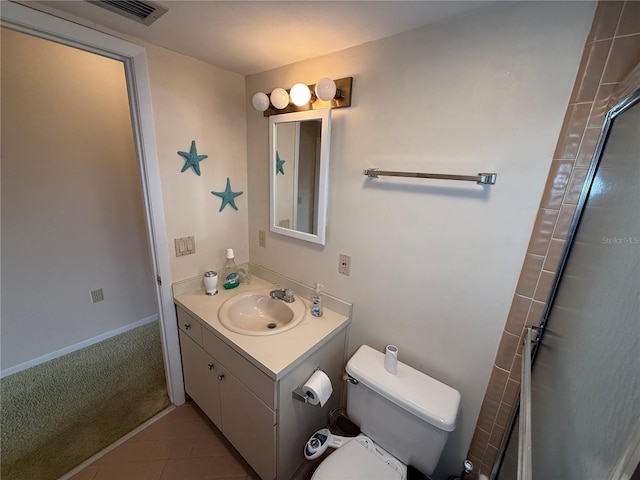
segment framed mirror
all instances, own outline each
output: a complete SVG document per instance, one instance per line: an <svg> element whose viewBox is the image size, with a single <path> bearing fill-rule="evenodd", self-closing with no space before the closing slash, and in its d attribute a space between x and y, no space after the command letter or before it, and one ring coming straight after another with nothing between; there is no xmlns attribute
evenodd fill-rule
<svg viewBox="0 0 640 480"><path fill-rule="evenodd" d="M325 244L331 123L331 109L274 115L269 118L270 158L270 231L323 245Z"/></svg>

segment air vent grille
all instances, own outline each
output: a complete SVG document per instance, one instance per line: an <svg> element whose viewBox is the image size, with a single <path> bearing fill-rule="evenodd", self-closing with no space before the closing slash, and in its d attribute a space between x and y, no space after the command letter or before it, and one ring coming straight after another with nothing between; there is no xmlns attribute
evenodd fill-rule
<svg viewBox="0 0 640 480"><path fill-rule="evenodd" d="M91 3L130 19L134 20L145 25L150 25L168 11L165 7L149 1L129 0L87 0Z"/></svg>

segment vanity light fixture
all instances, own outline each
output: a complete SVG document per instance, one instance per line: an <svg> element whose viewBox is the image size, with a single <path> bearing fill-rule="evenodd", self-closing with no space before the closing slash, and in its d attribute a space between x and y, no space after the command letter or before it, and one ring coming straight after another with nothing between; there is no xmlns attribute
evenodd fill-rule
<svg viewBox="0 0 640 480"><path fill-rule="evenodd" d="M301 83L295 83L289 91L279 87L274 89L269 95L259 91L252 96L252 104L255 110L264 112L264 116L270 116L276 114L321 109L347 107L351 106L352 76L336 80L324 76L316 84L308 85Z"/></svg>
<svg viewBox="0 0 640 480"><path fill-rule="evenodd" d="M289 103L289 93L285 89L277 87L273 90L270 97L272 105L277 109L281 110L287 107Z"/></svg>
<svg viewBox="0 0 640 480"><path fill-rule="evenodd" d="M301 107L308 103L311 99L311 92L308 86L302 83L296 83L291 87L290 94L291 101L297 106Z"/></svg>

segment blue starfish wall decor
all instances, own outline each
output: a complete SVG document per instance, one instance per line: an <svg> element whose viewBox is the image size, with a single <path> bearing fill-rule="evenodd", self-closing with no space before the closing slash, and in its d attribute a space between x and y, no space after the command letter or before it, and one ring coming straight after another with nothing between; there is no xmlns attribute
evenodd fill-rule
<svg viewBox="0 0 640 480"><path fill-rule="evenodd" d="M189 167L193 167L194 170L199 177L201 175L199 163L201 160L206 159L209 155L198 155L197 153L195 140L192 140L191 146L189 152L177 151L178 154L185 158L185 163L180 172L185 172Z"/></svg>
<svg viewBox="0 0 640 480"><path fill-rule="evenodd" d="M216 196L221 197L222 201L219 211L220 212L228 205L229 205L236 210L239 210L235 204L235 198L243 194L243 191L238 192L234 192L231 190L230 181L229 177L227 177L225 192L218 192L212 191L211 193Z"/></svg>
<svg viewBox="0 0 640 480"><path fill-rule="evenodd" d="M276 176L279 172L280 173L283 175L284 175L284 171L283 166L285 162L285 160L281 160L279 156L279 154L276 150Z"/></svg>

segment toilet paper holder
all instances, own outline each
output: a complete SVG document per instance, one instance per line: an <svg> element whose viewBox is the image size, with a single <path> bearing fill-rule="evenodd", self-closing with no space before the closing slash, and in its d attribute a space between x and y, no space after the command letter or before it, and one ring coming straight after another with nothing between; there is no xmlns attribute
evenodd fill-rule
<svg viewBox="0 0 640 480"><path fill-rule="evenodd" d="M297 386L292 392L292 398L296 400L300 401L304 403L308 403L309 397L303 392L302 387L303 386ZM319 370L323 371L321 370L320 368L316 368L313 370L313 374L314 373ZM326 375L326 372L322 371L325 373Z"/></svg>
<svg viewBox="0 0 640 480"><path fill-rule="evenodd" d="M304 403L308 403L308 398L302 390L302 386L297 386L292 392L292 398L293 398L300 401Z"/></svg>

